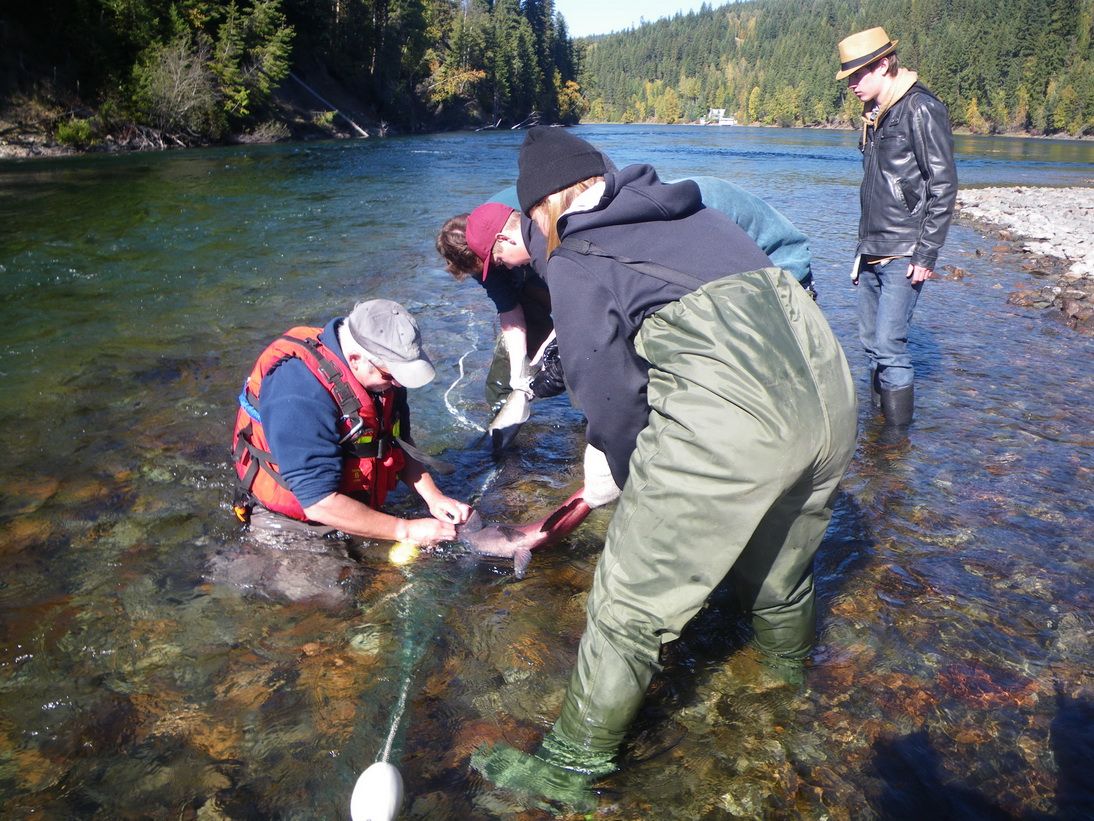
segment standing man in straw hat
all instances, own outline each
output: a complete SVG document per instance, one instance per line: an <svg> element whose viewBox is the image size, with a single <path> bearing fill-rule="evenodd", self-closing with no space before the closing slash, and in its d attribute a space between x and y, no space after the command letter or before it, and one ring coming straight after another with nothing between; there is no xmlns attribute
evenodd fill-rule
<svg viewBox="0 0 1094 821"><path fill-rule="evenodd" d="M888 424L902 426L911 423L914 405L913 368L907 349L908 330L923 282L931 278L953 214L957 188L951 127L946 106L919 81L916 73L898 65L897 40L891 40L883 28L876 27L849 36L838 44L841 67L835 79L847 79L848 87L865 105L860 149L863 153L864 175L860 190L861 214L852 280L858 287L859 334L870 362L870 382L875 404L880 404Z"/></svg>

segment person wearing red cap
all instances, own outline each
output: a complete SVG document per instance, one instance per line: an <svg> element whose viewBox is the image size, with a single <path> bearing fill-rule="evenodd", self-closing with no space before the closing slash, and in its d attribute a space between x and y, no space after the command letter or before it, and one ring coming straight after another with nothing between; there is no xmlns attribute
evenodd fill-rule
<svg viewBox="0 0 1094 821"><path fill-rule="evenodd" d="M458 279L475 278L486 290L498 311L502 332L487 378L486 397L489 405L496 408L514 387L529 391L532 397L543 398L561 393L565 387L557 345L553 340L545 344L553 332L550 297L544 275L547 263L546 240L528 217L517 210L518 203L516 187L501 190L469 214L459 214L445 222L436 240L437 249L446 262L446 269ZM698 185L705 205L721 212L738 224L768 255L773 263L792 273L816 300L808 239L790 220L761 198L727 180L703 175L690 178ZM539 362L529 381L526 359ZM600 159L606 169L615 170L610 158L601 154Z"/></svg>
<svg viewBox="0 0 1094 821"><path fill-rule="evenodd" d="M490 408L497 408L513 389L541 398L556 395L563 389L560 377L552 378L549 369L533 375L529 363L540 358L541 350L548 341L552 331L550 298L546 283L533 264L534 245L545 242L531 222L507 202L509 190L501 192L491 201L478 206L469 214L456 215L445 222L436 240L438 251L446 261L446 269L458 279L473 278L483 286L498 312L501 334L486 381L485 398ZM556 362L558 358L548 354L547 361Z"/></svg>

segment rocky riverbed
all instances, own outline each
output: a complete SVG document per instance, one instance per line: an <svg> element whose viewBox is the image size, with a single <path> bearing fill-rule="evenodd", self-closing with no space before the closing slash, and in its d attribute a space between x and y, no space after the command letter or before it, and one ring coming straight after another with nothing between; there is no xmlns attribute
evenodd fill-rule
<svg viewBox="0 0 1094 821"><path fill-rule="evenodd" d="M1007 188L972 188L959 191L958 206L962 217L977 224L987 233L995 236L1008 246L1031 257L1022 265L1036 280L1009 295L1009 301L1016 305L1053 309L1067 325L1084 334L1094 335L1094 187L1049 188L1024 186Z"/></svg>

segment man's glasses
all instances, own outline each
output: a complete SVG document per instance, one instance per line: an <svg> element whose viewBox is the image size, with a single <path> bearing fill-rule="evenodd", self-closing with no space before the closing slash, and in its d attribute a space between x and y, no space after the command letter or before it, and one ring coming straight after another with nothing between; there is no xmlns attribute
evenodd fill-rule
<svg viewBox="0 0 1094 821"><path fill-rule="evenodd" d="M396 380L391 373L381 366L374 360L370 358L366 358L370 365L378 372L379 376L385 380L393 382Z"/></svg>

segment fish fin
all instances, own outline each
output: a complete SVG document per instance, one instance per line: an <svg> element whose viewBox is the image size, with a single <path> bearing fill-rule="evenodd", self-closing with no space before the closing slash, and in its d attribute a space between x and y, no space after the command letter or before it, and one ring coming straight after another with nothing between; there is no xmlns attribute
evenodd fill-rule
<svg viewBox="0 0 1094 821"><path fill-rule="evenodd" d="M485 525L482 518L477 510L473 510L468 519L461 525L457 525L457 534L458 538L463 538L465 534L475 533L483 529Z"/></svg>
<svg viewBox="0 0 1094 821"><path fill-rule="evenodd" d="M508 448L512 443L521 429L523 423L518 423L501 428L497 428L490 431L492 450L493 455L497 455Z"/></svg>
<svg viewBox="0 0 1094 821"><path fill-rule="evenodd" d="M529 396L522 390L513 390L508 396L500 409L490 422L487 428L491 438L492 450L495 456L508 447L515 438L521 427L530 417L531 407Z"/></svg>
<svg viewBox="0 0 1094 821"><path fill-rule="evenodd" d="M531 551L527 548L520 548L515 550L513 555L514 569L515 576L519 579L523 578L531 559Z"/></svg>

